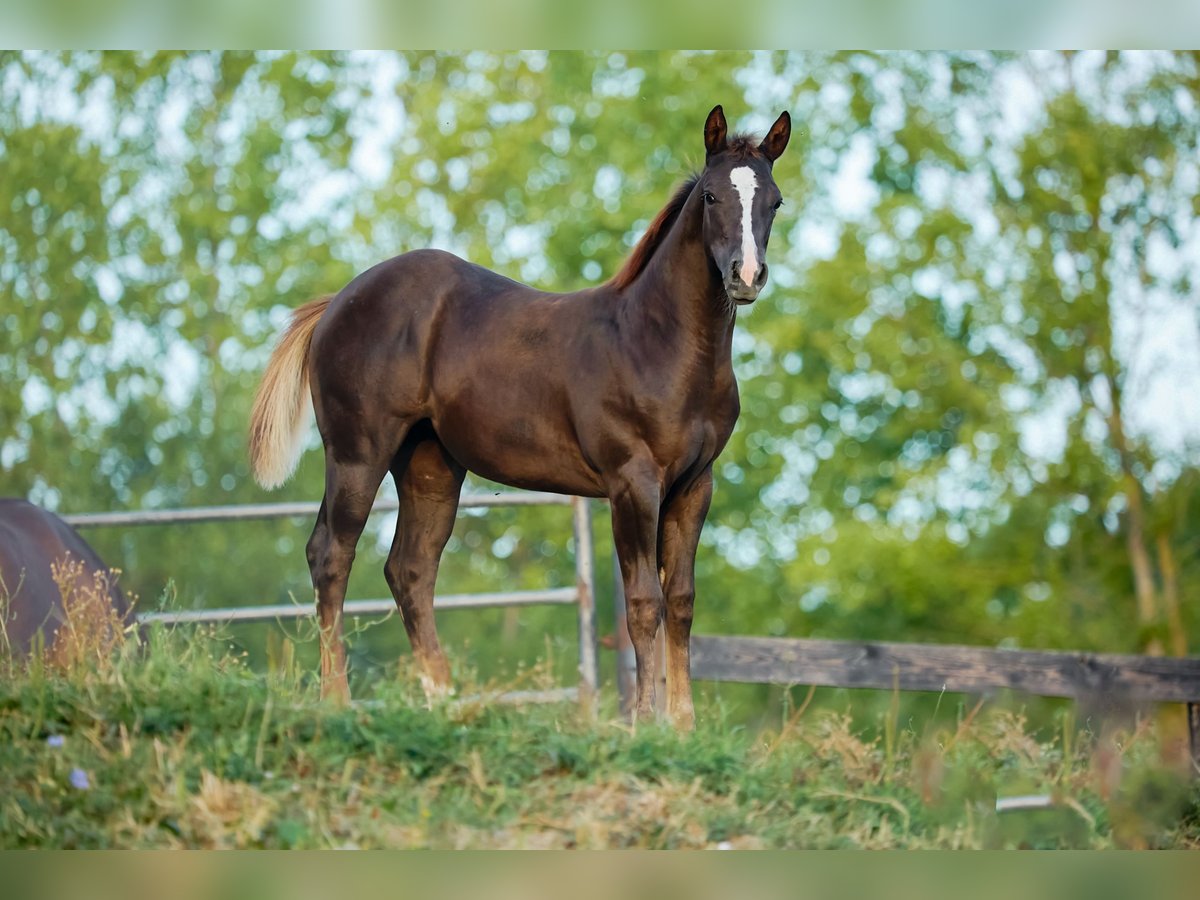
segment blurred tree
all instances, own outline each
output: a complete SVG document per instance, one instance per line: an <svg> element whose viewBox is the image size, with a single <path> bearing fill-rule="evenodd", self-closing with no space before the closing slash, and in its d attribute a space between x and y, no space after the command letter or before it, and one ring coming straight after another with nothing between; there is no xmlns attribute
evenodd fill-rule
<svg viewBox="0 0 1200 900"><path fill-rule="evenodd" d="M709 531L747 572L765 565L785 577L771 630L852 636L896 634L937 639L1157 650L1164 617L1173 653L1186 651L1189 617L1180 583L1195 580L1196 548L1186 524L1197 458L1195 415L1174 430L1161 400L1197 378L1195 274L1196 134L1196 59L1188 55L839 55L822 60L782 55L759 60L747 84L800 87L798 120L809 124L814 145L805 157L804 212L788 240L794 275L771 261L784 294L775 293L746 323L757 340L746 363L742 441L727 454L726 481L753 483L761 502L755 507L730 490L717 501L720 518L756 527ZM1184 330L1170 357L1148 361L1147 331L1166 320ZM758 324L776 310L797 315Z"/></svg>
<svg viewBox="0 0 1200 900"><path fill-rule="evenodd" d="M1178 605L1178 571L1173 547L1179 522L1166 508L1181 501L1170 496L1189 461L1143 429L1133 411L1149 399L1138 394L1147 387L1143 333L1155 318L1195 324L1194 270L1175 261L1193 232L1197 138L1195 59L1181 60L1139 77L1131 70L1135 61L1117 54L1082 58L1069 54L1030 65L1030 82L1038 87L1046 118L1017 146L1015 171L995 178L996 212L1013 248L1007 271L1024 288L1013 299L1011 322L1035 357L1039 381L1031 388L1035 407L1069 397L1065 420L1069 436L1063 456L1048 472L1047 483L1061 499L1049 513L1050 527L1061 531L1097 507L1117 514L1134 587L1140 648L1161 654L1165 637L1174 654L1186 653L1187 641ZM1063 544L1065 536L1047 533L1047 541Z"/></svg>
<svg viewBox="0 0 1200 900"><path fill-rule="evenodd" d="M504 53L4 54L0 66L0 489L65 511L265 500L245 475L245 417L260 370L289 309L381 259L420 246L438 245L545 289L575 289L608 278L683 175L702 162L700 122L717 101L746 130L761 130L788 107L797 127L775 174L786 198L770 251L771 289L740 321L734 344L744 413L717 470L718 488L699 566L698 630L1104 648L1188 650L1200 577L1196 421L1164 427L1162 383L1196 384L1197 58L1184 54L897 54ZM172 581L184 606L307 598L306 521L96 533L97 546L126 569L126 584L152 599ZM550 509L464 514L446 553L442 590L566 584L572 578L565 513ZM522 652L540 652L545 628L572 638L558 610L452 619L452 640L511 635ZM380 596L391 523L386 516L368 530L350 596ZM320 492L322 455L310 451L282 498L312 498ZM1164 322L1183 336L1169 355L1153 340ZM373 645L391 651L402 642L395 627Z"/></svg>
<svg viewBox="0 0 1200 900"><path fill-rule="evenodd" d="M0 194L12 200L4 215L0 278L4 284L6 344L0 354L0 374L5 384L0 452L6 490L64 510L151 507L249 499L244 458L244 423L254 379L282 315L271 311L282 298L299 298L350 275L350 267L319 248L327 239L327 221L337 217L340 197L305 215L312 179L346 169L351 144L344 132L362 93L361 73L333 57L230 54L156 54L8 55L4 61L0 122L6 163L0 176ZM118 550L110 533L99 538L128 572L125 582L154 596L172 577L189 586L211 576L215 559L243 570L253 567L283 530L268 524L257 541L233 540L222 529L208 528L199 542L187 528L126 535ZM229 595L233 577L213 579L212 597Z"/></svg>

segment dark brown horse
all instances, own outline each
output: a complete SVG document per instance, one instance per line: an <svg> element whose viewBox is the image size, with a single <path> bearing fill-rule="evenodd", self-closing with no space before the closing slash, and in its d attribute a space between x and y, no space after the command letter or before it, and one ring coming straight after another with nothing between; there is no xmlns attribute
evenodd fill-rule
<svg viewBox="0 0 1200 900"><path fill-rule="evenodd" d="M704 124L705 168L684 183L648 229L617 276L599 287L563 294L541 292L441 251L413 251L383 262L355 278L335 297L313 301L298 309L268 364L251 416L250 451L255 478L267 489L286 481L296 466L309 389L326 456L325 493L307 549L322 639L322 695L348 699L341 615L347 580L359 537L383 477L391 470L401 499L397 530L384 571L430 690L449 688L449 669L435 631L432 603L439 558L452 528L465 471L513 486L609 499L637 666L637 716L650 716L654 700L652 644L665 617L668 657L668 713L681 728L694 723L688 662L696 548L712 494L712 466L734 427L740 409L730 352L737 306L754 301L767 278L765 252L775 212L782 201L771 170L790 138L790 117L783 112L762 141L727 134L726 119L718 105Z"/></svg>
<svg viewBox="0 0 1200 900"><path fill-rule="evenodd" d="M39 631L44 647L53 652L60 628L69 618L52 567L69 563L81 567L70 576L62 569L63 577L79 585L89 602L98 602L102 608L89 611L88 620L106 628L116 623L128 624L131 619L131 605L116 587L115 578L97 554L73 528L56 515L22 499L0 498L0 602L3 651L16 657L26 657L37 643Z"/></svg>

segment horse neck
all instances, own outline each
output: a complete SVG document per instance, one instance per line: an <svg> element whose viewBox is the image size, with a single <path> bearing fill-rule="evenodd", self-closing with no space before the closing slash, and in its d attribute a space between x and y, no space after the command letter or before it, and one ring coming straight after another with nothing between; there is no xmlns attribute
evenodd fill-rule
<svg viewBox="0 0 1200 900"><path fill-rule="evenodd" d="M673 335L675 339L655 350L666 359L676 356L695 361L706 359L710 366L727 367L732 371L731 354L735 309L711 264L703 242L699 193L693 192L645 268L624 294L627 315L647 334Z"/></svg>

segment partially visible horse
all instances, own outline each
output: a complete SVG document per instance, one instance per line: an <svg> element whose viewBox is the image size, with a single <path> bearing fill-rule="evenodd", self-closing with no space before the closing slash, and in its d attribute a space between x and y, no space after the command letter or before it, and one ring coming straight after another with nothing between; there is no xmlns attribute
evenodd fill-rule
<svg viewBox="0 0 1200 900"><path fill-rule="evenodd" d="M601 286L565 294L541 292L441 251L416 250L383 262L355 278L338 295L300 306L268 363L251 415L250 452L254 476L267 489L280 485L296 469L310 392L326 458L325 494L307 550L321 631L321 694L345 701L349 696L342 628L342 605L356 545L383 477L391 470L401 499L397 530L384 571L427 683L433 689L449 688L449 669L434 628L433 592L440 555L451 532L465 471L518 487L609 499L637 666L637 716L651 716L654 694L652 645L658 626L665 620L668 657L668 713L681 728L694 724L689 667L696 548L712 494L712 464L727 442L740 410L730 351L737 309L754 301L768 278L765 253L775 212L783 202L771 170L790 137L790 117L783 112L762 141L730 135L719 105L705 120L705 168L685 182L653 221L620 271Z"/></svg>
<svg viewBox="0 0 1200 900"><path fill-rule="evenodd" d="M39 632L43 647L53 654L63 626L68 622L68 612L55 577L54 567L59 566L59 582L71 581L83 596L81 602L94 603L97 607L86 611L88 620L105 629L131 624L132 606L117 588L114 576L95 551L74 529L56 515L22 499L0 497L0 625L0 651L18 658L27 657L37 644Z"/></svg>

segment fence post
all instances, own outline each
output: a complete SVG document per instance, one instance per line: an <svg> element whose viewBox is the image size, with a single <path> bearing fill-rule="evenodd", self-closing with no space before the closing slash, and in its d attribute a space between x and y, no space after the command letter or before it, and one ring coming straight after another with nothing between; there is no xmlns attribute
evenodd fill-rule
<svg viewBox="0 0 1200 900"><path fill-rule="evenodd" d="M595 580L594 549L590 505L586 498L576 497L572 499L576 576L578 598L580 697L580 703L589 714L594 712L598 691L599 676L597 658L595 622Z"/></svg>
<svg viewBox="0 0 1200 900"><path fill-rule="evenodd" d="M1191 701L1186 704L1188 725L1190 757L1193 769L1192 773L1193 777L1200 775L1200 701Z"/></svg>

